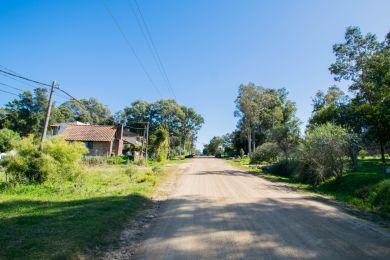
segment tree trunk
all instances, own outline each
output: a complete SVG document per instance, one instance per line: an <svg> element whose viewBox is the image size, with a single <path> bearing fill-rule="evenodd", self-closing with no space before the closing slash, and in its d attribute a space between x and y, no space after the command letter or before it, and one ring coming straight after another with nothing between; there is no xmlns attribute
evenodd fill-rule
<svg viewBox="0 0 390 260"><path fill-rule="evenodd" d="M256 150L256 141L255 137L256 139L255 132L256 131L252 131L252 133L253 139L252 137L253 149L252 148L253 152Z"/></svg>
<svg viewBox="0 0 390 260"><path fill-rule="evenodd" d="M350 147L350 155L352 163L352 166L354 170L357 170L358 168L358 148L355 144L351 144Z"/></svg>
<svg viewBox="0 0 390 260"><path fill-rule="evenodd" d="M381 141L380 145L381 151L381 159L383 164L385 164L386 163L385 158L385 150L384 145Z"/></svg>
<svg viewBox="0 0 390 260"><path fill-rule="evenodd" d="M251 129L249 126L248 131L248 155L252 153L252 149L251 145L252 147L252 142L251 137L252 137L251 133Z"/></svg>

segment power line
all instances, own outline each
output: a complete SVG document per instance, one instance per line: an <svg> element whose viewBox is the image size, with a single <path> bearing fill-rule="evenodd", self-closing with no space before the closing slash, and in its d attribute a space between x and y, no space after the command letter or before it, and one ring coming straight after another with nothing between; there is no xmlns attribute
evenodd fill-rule
<svg viewBox="0 0 390 260"><path fill-rule="evenodd" d="M18 94L4 90L0 89L0 92L6 93L11 95L18 96L20 96Z"/></svg>
<svg viewBox="0 0 390 260"><path fill-rule="evenodd" d="M104 1L105 0L102 0L103 3L106 10L114 22L117 28L124 39L127 45L136 59L142 69L150 82L162 99L162 95L160 91L154 82L150 75L146 69L146 68L137 54L134 48L127 37L126 36L119 23Z"/></svg>
<svg viewBox="0 0 390 260"><path fill-rule="evenodd" d="M15 90L22 91L22 92L26 90L24 90L16 87L11 86L7 84L3 83L0 82L0 86L1 85L11 88Z"/></svg>
<svg viewBox="0 0 390 260"><path fill-rule="evenodd" d="M45 86L46 86L50 87L51 85L37 81L27 78L23 76L17 75L13 73L8 72L0 69L0 72L8 75L22 79L28 81L38 84Z"/></svg>
<svg viewBox="0 0 390 260"><path fill-rule="evenodd" d="M144 37L147 43L147 45L158 68L163 78L166 83L168 89L176 100L176 96L174 92L167 74L164 66L161 60L160 56L150 32L150 31L144 17L139 5L138 4L137 0L134 0L136 7L138 11L139 15L137 15L137 13L134 9L131 3L131 0L128 0L129 6L135 17L138 25L139 26Z"/></svg>

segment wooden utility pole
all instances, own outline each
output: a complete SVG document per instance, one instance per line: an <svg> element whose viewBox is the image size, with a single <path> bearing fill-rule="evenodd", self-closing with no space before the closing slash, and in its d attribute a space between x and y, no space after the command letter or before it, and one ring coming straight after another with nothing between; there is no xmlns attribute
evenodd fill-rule
<svg viewBox="0 0 390 260"><path fill-rule="evenodd" d="M148 161L148 149L149 133L149 122L147 122L146 129L146 157L145 155L146 159L146 164Z"/></svg>
<svg viewBox="0 0 390 260"><path fill-rule="evenodd" d="M43 143L46 138L47 132L51 111L53 101L54 89L56 88L57 82L54 80L52 83L49 97L48 104L47 108L46 113L44 124L43 132L41 137L39 149L42 150L43 148Z"/></svg>

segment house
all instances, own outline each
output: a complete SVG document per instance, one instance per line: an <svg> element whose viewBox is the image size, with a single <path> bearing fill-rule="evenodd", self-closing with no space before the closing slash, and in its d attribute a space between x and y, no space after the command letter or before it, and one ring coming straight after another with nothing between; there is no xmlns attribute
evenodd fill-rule
<svg viewBox="0 0 390 260"><path fill-rule="evenodd" d="M136 146L140 144L141 136L124 129L123 125L93 125L77 122L73 123L64 123L51 125L53 135L63 136L66 141L74 142L72 141L84 142L89 151L88 156L117 156L123 153L124 144L131 144Z"/></svg>

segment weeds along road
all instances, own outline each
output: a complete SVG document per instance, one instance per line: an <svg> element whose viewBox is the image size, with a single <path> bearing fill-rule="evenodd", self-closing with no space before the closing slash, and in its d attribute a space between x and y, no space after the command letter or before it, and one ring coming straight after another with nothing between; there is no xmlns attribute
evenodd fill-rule
<svg viewBox="0 0 390 260"><path fill-rule="evenodd" d="M349 215L340 210L317 201L308 195L286 190L278 185L254 176L242 173L222 160L211 158L198 158L190 161L190 169L179 178L176 188L164 205L160 213L146 231L144 240L132 258L141 259L262 259L266 258L285 259L320 259L390 259L390 232L376 225Z"/></svg>

